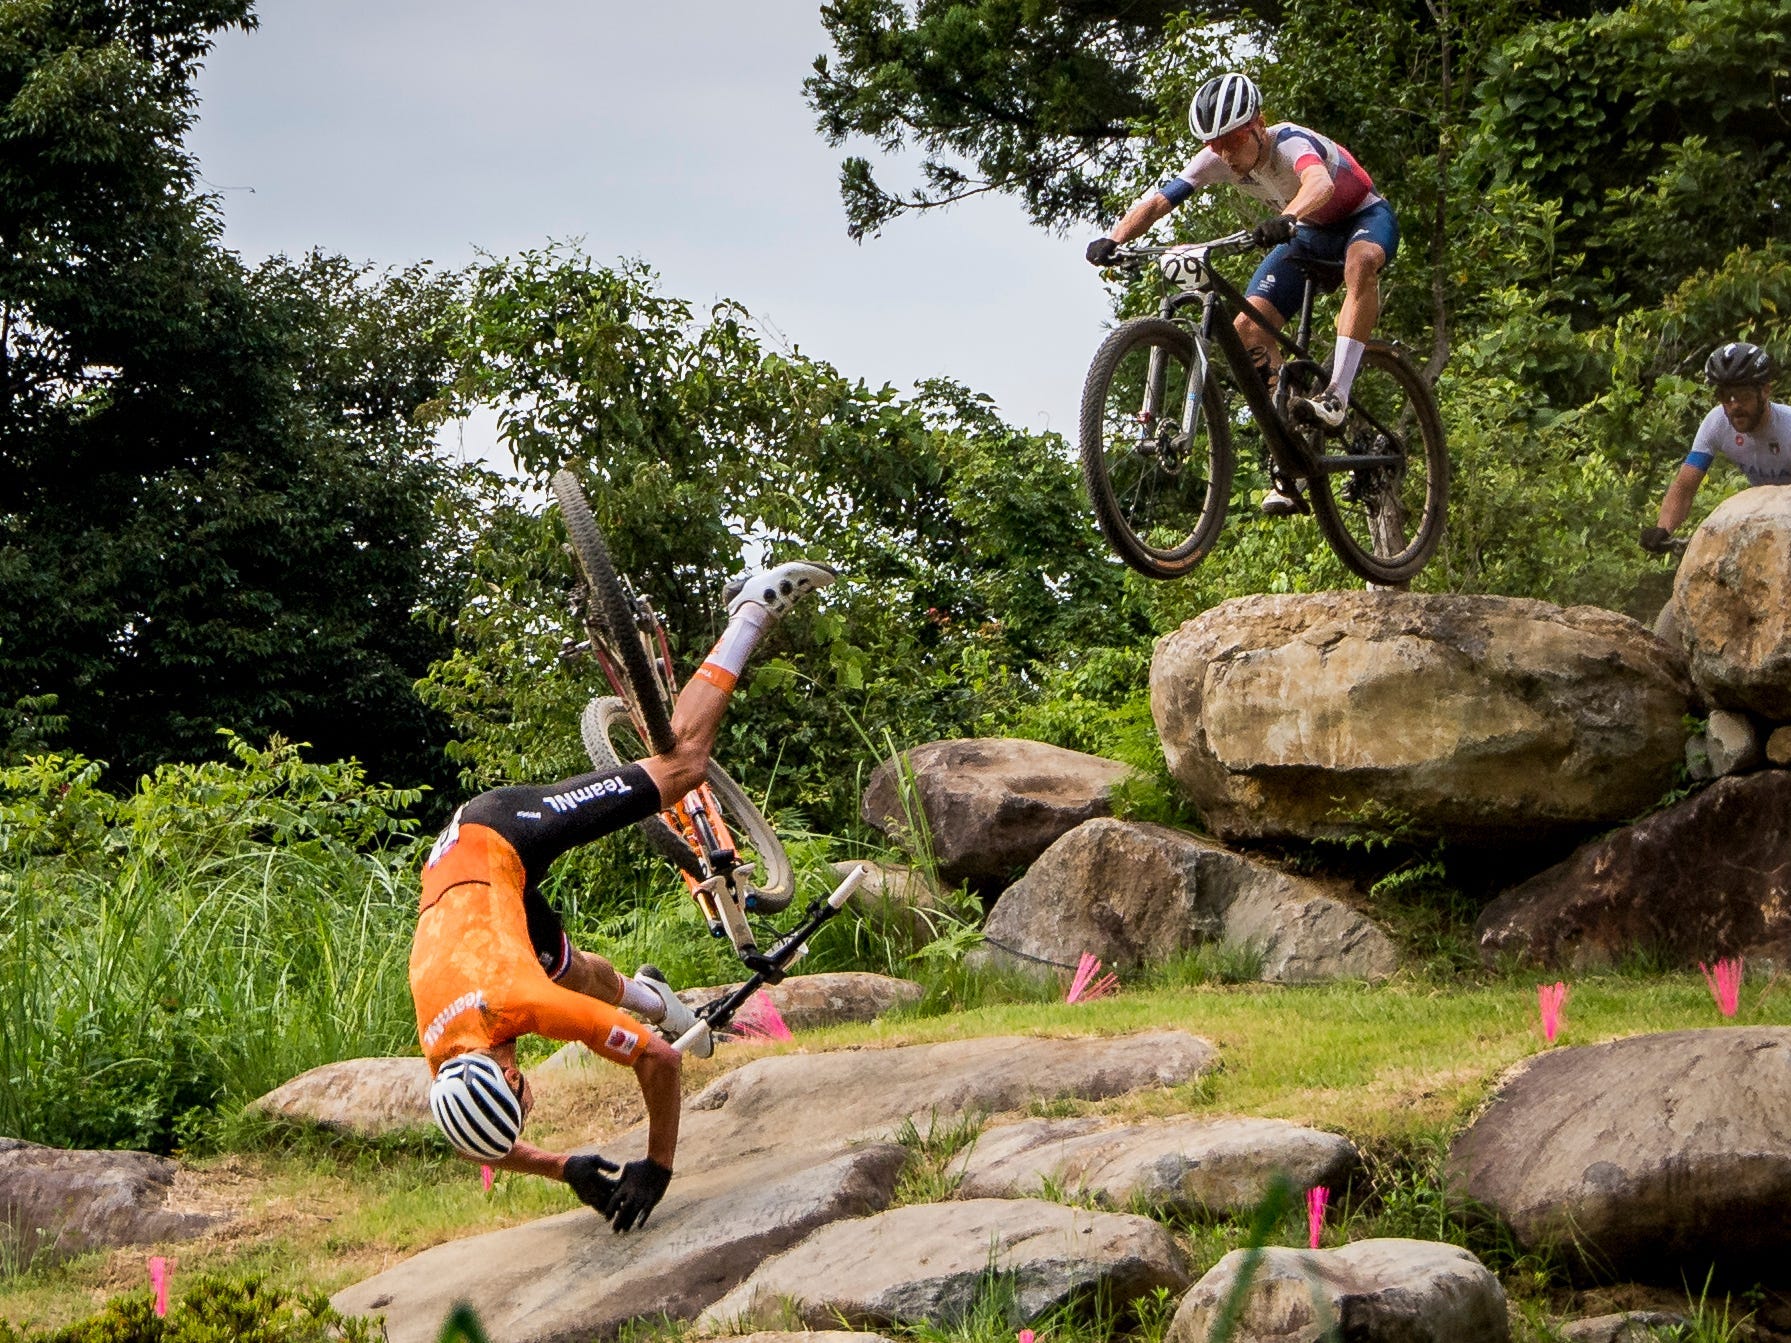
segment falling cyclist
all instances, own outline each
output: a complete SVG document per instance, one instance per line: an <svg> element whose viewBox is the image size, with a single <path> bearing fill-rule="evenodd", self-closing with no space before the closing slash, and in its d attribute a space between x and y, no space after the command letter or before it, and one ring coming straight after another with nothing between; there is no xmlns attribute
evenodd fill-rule
<svg viewBox="0 0 1791 1343"><path fill-rule="evenodd" d="M661 1035L681 1036L697 1019L665 983L653 978L624 976L602 958L574 947L538 887L550 864L562 853L644 819L701 782L736 680L764 631L802 595L831 584L835 575L824 566L795 562L749 576L729 605L729 621L717 644L677 700L672 721L675 749L634 763L546 784L503 787L480 794L461 807L436 842L423 869L421 907L409 967L421 1045L433 1077L429 1095L431 1114L460 1155L502 1169L562 1180L622 1232L644 1223L671 1180L678 1131L681 1057ZM516 1063L516 1041L526 1033L586 1044L596 1055L634 1069L648 1113L647 1155L620 1168L599 1155L558 1155L519 1141L533 1096Z"/></svg>

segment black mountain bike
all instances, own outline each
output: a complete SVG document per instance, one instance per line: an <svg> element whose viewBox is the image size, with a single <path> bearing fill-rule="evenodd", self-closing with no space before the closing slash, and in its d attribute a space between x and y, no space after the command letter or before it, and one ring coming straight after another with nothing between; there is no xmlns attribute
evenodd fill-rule
<svg viewBox="0 0 1791 1343"><path fill-rule="evenodd" d="M1164 580L1185 575L1211 550L1225 519L1238 451L1258 451L1273 483L1286 495L1303 485L1320 530L1341 561L1371 584L1392 585L1409 581L1431 557L1442 537L1448 488L1448 463L1441 419L1428 382L1397 346L1376 340L1367 344L1340 428L1294 423L1289 401L1324 388L1329 372L1308 353L1314 296L1341 283L1341 265L1308 260L1296 335L1273 333L1286 358L1272 391L1252 364L1232 321L1247 301L1213 266L1212 257L1253 248L1249 231L1202 243L1123 249L1112 264L1133 271L1152 261L1174 286L1157 316L1132 319L1115 328L1096 354L1083 390L1079 435L1083 475L1099 527L1122 560L1146 575Z"/></svg>

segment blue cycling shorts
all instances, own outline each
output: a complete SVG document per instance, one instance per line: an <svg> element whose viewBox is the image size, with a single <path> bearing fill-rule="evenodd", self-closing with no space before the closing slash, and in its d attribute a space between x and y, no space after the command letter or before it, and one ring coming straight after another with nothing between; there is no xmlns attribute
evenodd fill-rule
<svg viewBox="0 0 1791 1343"><path fill-rule="evenodd" d="M1301 226L1292 241L1277 246L1264 257L1245 292L1247 297L1264 296L1286 322L1298 313L1305 275L1297 263L1302 257L1341 264L1350 244L1361 239L1379 245L1385 254L1385 264L1392 261L1399 247L1399 227L1394 213L1386 200L1380 200L1337 224L1327 227Z"/></svg>

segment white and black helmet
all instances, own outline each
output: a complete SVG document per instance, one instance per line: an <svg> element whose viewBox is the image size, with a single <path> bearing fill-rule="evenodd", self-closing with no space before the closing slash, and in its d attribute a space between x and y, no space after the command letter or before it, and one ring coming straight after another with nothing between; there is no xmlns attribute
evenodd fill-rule
<svg viewBox="0 0 1791 1343"><path fill-rule="evenodd" d="M1251 79L1240 73L1226 73L1204 83L1194 96L1189 109L1189 124L1194 136L1203 141L1211 141L1247 123L1259 113L1261 105L1260 93Z"/></svg>
<svg viewBox="0 0 1791 1343"><path fill-rule="evenodd" d="M1732 342L1719 347L1710 354L1704 369L1704 377L1711 385L1764 383L1773 375L1773 362L1768 352L1756 345L1745 342Z"/></svg>
<svg viewBox="0 0 1791 1343"><path fill-rule="evenodd" d="M499 1160L510 1152L520 1135L524 1118L521 1104L507 1082L501 1067L487 1055L472 1053L452 1057L440 1067L428 1091L431 1114L452 1145L464 1155L483 1161Z"/></svg>

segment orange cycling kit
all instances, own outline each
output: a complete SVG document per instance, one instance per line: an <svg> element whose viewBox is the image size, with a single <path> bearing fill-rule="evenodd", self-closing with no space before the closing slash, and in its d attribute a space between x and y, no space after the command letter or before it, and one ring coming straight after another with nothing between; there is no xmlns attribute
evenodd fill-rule
<svg viewBox="0 0 1791 1343"><path fill-rule="evenodd" d="M584 1044L596 1053L619 1064L632 1064L643 1049L647 1028L619 1008L556 984L570 964L571 950L558 915L540 894L538 880L558 855L661 810L657 786L637 764L542 785L506 787L483 793L463 806L439 837L424 867L420 909L409 969L421 1043L432 1074L450 1057L512 1041L525 1033Z"/></svg>

